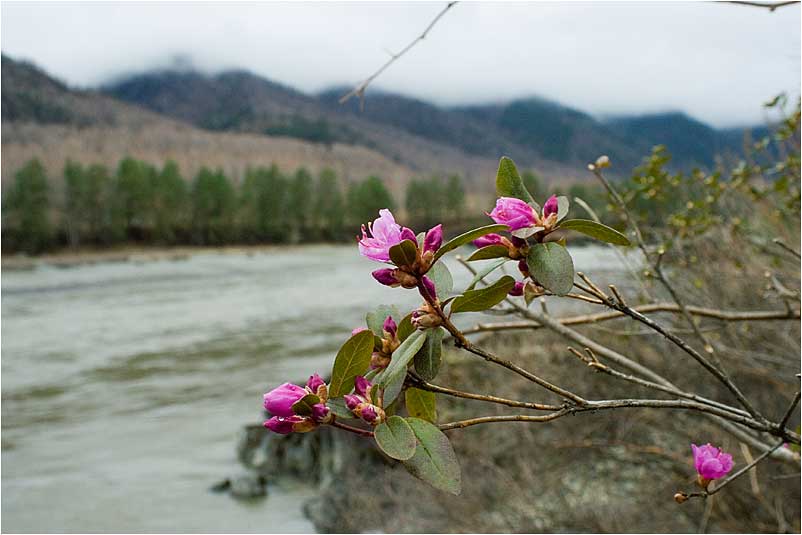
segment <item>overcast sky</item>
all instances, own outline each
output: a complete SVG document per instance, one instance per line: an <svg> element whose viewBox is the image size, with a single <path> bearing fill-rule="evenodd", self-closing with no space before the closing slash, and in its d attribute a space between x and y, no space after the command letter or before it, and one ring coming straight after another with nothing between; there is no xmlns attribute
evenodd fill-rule
<svg viewBox="0 0 802 535"><path fill-rule="evenodd" d="M447 105L499 101L536 94L597 115L679 110L717 126L732 126L765 121L761 103L783 90L796 97L800 91L800 8L798 4L775 11L723 3L558 2L552 3L464 3L454 6L423 41L378 78L375 86ZM190 58L193 65L208 72L237 66L308 92L363 79L416 36L444 6L443 2L397 3L25 3L3 2L0 9L2 51L16 58L29 59L71 85L92 86L128 72L169 65L176 57Z"/></svg>

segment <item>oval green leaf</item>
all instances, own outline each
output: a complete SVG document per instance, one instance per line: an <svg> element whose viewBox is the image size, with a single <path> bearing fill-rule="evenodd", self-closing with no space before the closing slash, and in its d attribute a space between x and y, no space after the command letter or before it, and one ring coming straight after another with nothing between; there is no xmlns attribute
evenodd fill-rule
<svg viewBox="0 0 802 535"><path fill-rule="evenodd" d="M433 262L435 261L447 253L479 238L488 234L501 232L509 229L507 225L494 224L482 227L469 231L458 236L449 241L440 247L433 257Z"/></svg>
<svg viewBox="0 0 802 535"><path fill-rule="evenodd" d="M398 373L391 377L388 378L388 383L384 386L383 399L383 404L385 408L394 402L403 389L406 377L406 373Z"/></svg>
<svg viewBox="0 0 802 535"><path fill-rule="evenodd" d="M524 201L535 207L536 211L540 212L541 208L526 189L514 163L510 158L505 156L500 159L496 180L496 192L498 197L513 197Z"/></svg>
<svg viewBox="0 0 802 535"><path fill-rule="evenodd" d="M567 216L570 206L569 199L565 196L558 196L557 199L558 206L557 219L559 221L563 219Z"/></svg>
<svg viewBox="0 0 802 535"><path fill-rule="evenodd" d="M320 399L317 395L313 394L308 394L296 402L292 406L292 411L296 414L303 416L308 416L312 414L312 406L316 404L320 403Z"/></svg>
<svg viewBox="0 0 802 535"><path fill-rule="evenodd" d="M406 340L393 352L391 362L381 374L378 380L379 385L385 388L400 374L405 376L407 367L409 363L424 343L425 339L424 332L417 330L406 338Z"/></svg>
<svg viewBox="0 0 802 535"><path fill-rule="evenodd" d="M475 251L467 260L470 261L491 259L508 256L509 252L508 248L499 244L494 244L483 247Z"/></svg>
<svg viewBox="0 0 802 535"><path fill-rule="evenodd" d="M383 324L387 317L390 316L397 322L401 314L395 306L381 305L374 310L366 314L366 323L369 329L375 334L380 337L382 336Z"/></svg>
<svg viewBox="0 0 802 535"><path fill-rule="evenodd" d="M403 342L411 334L416 330L414 326L411 322L412 312L403 318L398 324L397 335L400 341Z"/></svg>
<svg viewBox="0 0 802 535"><path fill-rule="evenodd" d="M442 263L435 263L427 274L434 284L438 298L443 299L450 295L453 289L453 278L449 269Z"/></svg>
<svg viewBox="0 0 802 535"><path fill-rule="evenodd" d="M339 350L335 359L332 371L331 380L329 384L329 397L337 397L349 393L353 387L355 377L364 374L368 369L374 345L374 333L367 330L358 333L350 338Z"/></svg>
<svg viewBox="0 0 802 535"><path fill-rule="evenodd" d="M413 475L439 489L458 496L461 491L461 472L458 460L448 439L437 427L426 421L421 419L411 417L406 419L418 442L414 455L403 463L407 470Z"/></svg>
<svg viewBox="0 0 802 535"><path fill-rule="evenodd" d="M398 416L390 416L386 421L378 425L374 430L374 437L377 444L381 450L391 458L403 461L410 459L415 454L417 443L416 437L410 425L402 418Z"/></svg>
<svg viewBox="0 0 802 535"><path fill-rule="evenodd" d="M407 411L411 417L419 418L434 423L436 420L436 393L412 387L414 388L408 388L405 392L405 400Z"/></svg>
<svg viewBox="0 0 802 535"><path fill-rule="evenodd" d="M569 230L573 230L584 234L598 240L608 243L625 246L631 245L629 239L624 235L616 230L597 222L591 220L577 219L571 219L561 223L559 228Z"/></svg>
<svg viewBox="0 0 802 535"><path fill-rule="evenodd" d="M553 242L533 244L527 257L527 263L531 274L539 284L556 295L566 295L573 287L574 270L572 258L565 247Z"/></svg>
<svg viewBox="0 0 802 535"><path fill-rule="evenodd" d="M452 302L451 309L451 313L464 312L473 312L487 310L502 301L515 284L515 280L511 276L505 275L494 283L484 288L465 291L462 296L458 297Z"/></svg>
<svg viewBox="0 0 802 535"><path fill-rule="evenodd" d="M426 339L422 347L416 354L414 358L414 366L417 373L425 380L430 380L435 378L438 374L441 362L442 346L442 341L444 333L443 329L437 328L426 330Z"/></svg>
<svg viewBox="0 0 802 535"><path fill-rule="evenodd" d="M417 255L417 244L410 240L404 240L389 249L389 255L392 262L397 266L402 266L411 265L416 261Z"/></svg>
<svg viewBox="0 0 802 535"><path fill-rule="evenodd" d="M474 289L477 283L485 277L503 265L508 259L503 259L497 260L494 262L488 263L488 265L482 269L477 271L476 275L475 275L470 284L466 287L466 291Z"/></svg>

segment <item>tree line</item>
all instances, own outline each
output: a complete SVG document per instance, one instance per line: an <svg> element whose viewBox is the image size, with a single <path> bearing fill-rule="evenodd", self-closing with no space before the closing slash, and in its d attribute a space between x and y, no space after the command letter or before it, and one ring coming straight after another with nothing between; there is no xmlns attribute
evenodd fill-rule
<svg viewBox="0 0 802 535"><path fill-rule="evenodd" d="M99 247L130 243L162 245L209 245L338 241L353 238L362 223L373 220L380 208L400 208L380 177L376 176L345 182L332 169L325 169L315 176L303 167L287 174L275 166L249 168L237 182L218 169L201 168L191 181L185 179L175 162L167 161L161 168L131 157L122 159L114 172L99 164L84 165L68 160L63 169L63 188L54 188L41 162L34 158L18 170L3 196L2 217L3 251L37 253L59 247ZM447 178L436 177L412 180L406 191L407 222L415 228L423 228L436 222L460 220L464 211L465 193L460 176L454 175Z"/></svg>

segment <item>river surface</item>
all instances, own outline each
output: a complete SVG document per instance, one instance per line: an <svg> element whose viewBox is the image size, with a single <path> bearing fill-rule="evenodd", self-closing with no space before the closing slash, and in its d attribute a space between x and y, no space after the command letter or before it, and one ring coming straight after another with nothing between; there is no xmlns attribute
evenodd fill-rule
<svg viewBox="0 0 802 535"><path fill-rule="evenodd" d="M2 531L13 532L310 532L314 529L301 512L301 503L315 492L308 487L271 486L266 500L243 502L207 490L214 483L238 471L235 448L242 426L260 422L262 393L287 380L299 381L313 372L329 370L333 354L354 327L364 325L364 311L384 301L408 310L418 302L414 292L380 286L369 275L377 265L359 256L354 246L307 246L238 254L198 253L185 260L96 264L71 268L41 266L29 271L2 272ZM608 247L572 248L577 269L593 272L621 269L618 259ZM448 261L458 287L465 287L471 276L453 260ZM462 326L476 321L477 314L460 317Z"/></svg>

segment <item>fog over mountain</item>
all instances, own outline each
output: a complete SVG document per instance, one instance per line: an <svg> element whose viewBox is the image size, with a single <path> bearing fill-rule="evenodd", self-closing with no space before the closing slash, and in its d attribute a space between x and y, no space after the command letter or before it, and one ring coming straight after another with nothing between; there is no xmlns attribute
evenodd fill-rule
<svg viewBox="0 0 802 535"><path fill-rule="evenodd" d="M799 4L771 11L726 3L686 2L664 3L562 2L558 3L462 3L454 7L416 48L386 71L372 87L445 106L460 106L517 100L537 95L598 117L679 111L718 128L764 123L761 104L783 90L797 97L800 84L800 47ZM315 94L332 86L356 84L414 38L442 7L444 3L246 3L61 3L3 3L2 50L13 57L30 60L73 86L94 87L130 73L175 66L212 74L236 68Z"/></svg>

